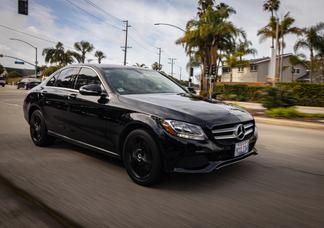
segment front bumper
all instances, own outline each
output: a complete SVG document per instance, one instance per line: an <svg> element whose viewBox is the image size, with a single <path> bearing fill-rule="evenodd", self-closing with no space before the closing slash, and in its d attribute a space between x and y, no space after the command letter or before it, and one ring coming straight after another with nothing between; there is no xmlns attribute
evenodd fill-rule
<svg viewBox="0 0 324 228"><path fill-rule="evenodd" d="M252 155L256 155L258 154L256 149L254 148L249 152L247 153L237 157L231 159L220 161L210 161L208 165L206 167L199 169L192 169L178 168L174 168L173 172L182 173L209 173L224 167L238 162Z"/></svg>
<svg viewBox="0 0 324 228"><path fill-rule="evenodd" d="M162 157L163 161L164 171L169 172L192 173L208 173L244 159L252 155L258 155L255 146L258 137L256 127L253 134L243 139L244 140L249 140L249 152L235 158L235 144L243 140L234 140L228 141L212 140L212 136L205 141L199 141L182 139L177 137L174 137L165 133L161 138L163 155Z"/></svg>

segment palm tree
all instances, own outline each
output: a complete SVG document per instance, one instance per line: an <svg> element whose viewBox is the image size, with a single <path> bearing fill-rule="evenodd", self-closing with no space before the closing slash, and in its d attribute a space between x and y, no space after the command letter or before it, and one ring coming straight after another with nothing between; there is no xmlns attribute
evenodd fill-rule
<svg viewBox="0 0 324 228"><path fill-rule="evenodd" d="M101 60L107 57L105 55L102 51L97 50L95 53L95 57L98 59L98 63L101 64Z"/></svg>
<svg viewBox="0 0 324 228"><path fill-rule="evenodd" d="M236 53L239 57L240 61L244 60L243 59L243 56L248 55L255 55L257 54L257 50L256 49L251 47L252 46L252 42L247 40L243 41L239 40L239 42L236 47Z"/></svg>
<svg viewBox="0 0 324 228"><path fill-rule="evenodd" d="M86 53L89 53L93 51L94 47L92 44L87 41L79 41L81 42L77 42L74 44L74 48L78 51L81 52L80 57L76 57L79 58L80 62L83 63L85 62L85 57Z"/></svg>
<svg viewBox="0 0 324 228"><path fill-rule="evenodd" d="M280 22L279 25L279 30L277 43L278 47L278 51L277 55L282 57L283 56L284 52L285 43L284 41L284 37L289 34L301 35L302 31L301 29L293 25L295 22L295 18L291 17L289 11ZM276 18L272 16L268 25L258 31L257 35L260 36L260 43L269 38L274 39L276 38L277 22L278 24L278 22ZM281 57L281 61L279 61L277 72L281 74L282 68L282 59Z"/></svg>
<svg viewBox="0 0 324 228"><path fill-rule="evenodd" d="M152 65L152 69L158 71L160 71L162 69L162 65L157 62L154 62Z"/></svg>
<svg viewBox="0 0 324 228"><path fill-rule="evenodd" d="M242 30L236 27L232 22L228 20L231 15L235 13L235 10L226 4L222 3L214 7L211 5L201 7L202 10L198 12L199 19L194 19L187 22L185 34L176 41L176 44L182 44L185 48L186 54L190 56L193 52L194 60L202 62L202 72L200 80L200 86L202 91L207 92L208 82L204 76L207 68L213 64L219 66L221 59L221 53L229 47L235 46L235 38L241 35L245 39L245 35ZM206 0L201 2L207 2Z"/></svg>
<svg viewBox="0 0 324 228"><path fill-rule="evenodd" d="M275 17L274 16L274 12L277 12L279 10L280 4L280 0L266 0L263 5L263 10L266 11L267 11L271 13L271 18ZM272 38L272 49L274 46L274 38Z"/></svg>
<svg viewBox="0 0 324 228"><path fill-rule="evenodd" d="M270 12L271 13L271 17L274 17L274 12L278 11L280 6L280 0L266 0L263 5L263 10L266 11Z"/></svg>
<svg viewBox="0 0 324 228"><path fill-rule="evenodd" d="M313 79L312 76L315 70L315 54L316 50L320 50L321 44L323 42L323 38L321 34L321 33L324 29L324 23L319 23L315 25L307 28L302 29L302 38L299 39L296 43L294 47L295 52L296 52L301 49L308 49L310 53L310 80L312 83Z"/></svg>
<svg viewBox="0 0 324 228"><path fill-rule="evenodd" d="M42 55L45 56L45 62L48 63L53 64L53 63L57 64L61 66L65 66L65 65L73 63L72 52L70 51L65 51L62 43L60 42L58 42L55 46L54 48L47 48L43 49Z"/></svg>
<svg viewBox="0 0 324 228"><path fill-rule="evenodd" d="M143 68L148 68L144 63L140 64L141 63L137 63L132 66Z"/></svg>

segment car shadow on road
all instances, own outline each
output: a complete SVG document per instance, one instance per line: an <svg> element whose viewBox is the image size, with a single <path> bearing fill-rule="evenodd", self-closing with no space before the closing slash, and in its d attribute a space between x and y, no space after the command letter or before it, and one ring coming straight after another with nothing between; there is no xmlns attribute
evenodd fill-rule
<svg viewBox="0 0 324 228"><path fill-rule="evenodd" d="M177 173L165 174L161 182L155 185L150 187L157 190L187 191L210 191L211 189L218 188L226 187L227 183L232 183L236 180L241 180L255 171L255 167L252 162L246 160L223 168L215 171L211 173L195 174ZM113 165L118 168L122 171L124 171L124 167L122 161L119 159L106 154L92 151L60 140L57 140L55 144L51 148L69 150L79 153L81 153L109 165L109 166ZM109 169L108 165L106 169ZM131 181L128 178L127 181Z"/></svg>

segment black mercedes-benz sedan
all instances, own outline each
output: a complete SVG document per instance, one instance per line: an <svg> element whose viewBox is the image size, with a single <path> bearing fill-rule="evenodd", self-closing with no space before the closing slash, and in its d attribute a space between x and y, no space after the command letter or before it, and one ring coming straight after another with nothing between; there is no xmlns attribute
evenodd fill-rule
<svg viewBox="0 0 324 228"><path fill-rule="evenodd" d="M106 153L121 159L130 177L137 183L143 185L149 185L158 181L163 173L172 172L205 173L213 171L256 154L255 145L257 138L257 130L253 117L245 110L213 100L207 100L190 93L171 78L152 70L124 66L83 64L85 65L71 65L59 70L29 92L24 101L24 116L30 126L30 133L32 141L38 146L49 146L57 138L100 152Z"/></svg>

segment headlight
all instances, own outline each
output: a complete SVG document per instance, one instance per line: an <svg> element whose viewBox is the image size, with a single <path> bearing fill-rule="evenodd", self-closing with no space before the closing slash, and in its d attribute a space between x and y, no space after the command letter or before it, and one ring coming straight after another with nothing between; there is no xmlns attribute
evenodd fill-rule
<svg viewBox="0 0 324 228"><path fill-rule="evenodd" d="M195 140L205 140L206 138L206 136L203 131L201 127L196 125L191 124L179 121L171 120L164 120L162 123L163 128L169 133L172 135L177 136L183 138Z"/></svg>

